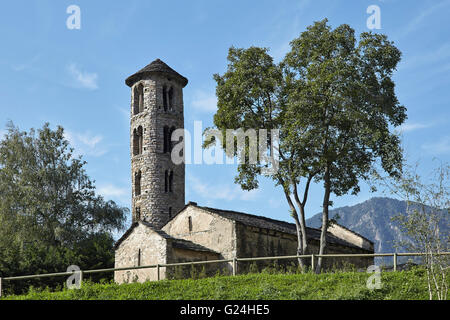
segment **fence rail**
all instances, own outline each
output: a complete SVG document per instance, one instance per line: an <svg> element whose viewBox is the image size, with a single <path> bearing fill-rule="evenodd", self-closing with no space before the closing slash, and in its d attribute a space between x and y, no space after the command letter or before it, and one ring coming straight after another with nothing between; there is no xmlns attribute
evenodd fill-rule
<svg viewBox="0 0 450 320"><path fill-rule="evenodd" d="M281 256L265 257L243 258L238 258L218 260L195 261L189 262L162 264L157 264L142 266L128 267L85 270L70 272L64 272L32 275L8 277L0 277L0 298L2 295L2 282L50 277L65 276L70 276L80 272L80 280L82 281L84 275L97 273L121 271L157 268L157 279L160 280L160 268L165 267L170 267L192 265L210 264L215 263L225 263L232 262L232 272L233 276L236 275L237 262L242 262L268 260L275 260L292 259L307 258L311 259L311 265L313 270L316 257L317 258L325 258L348 257L352 258L363 257L393 257L393 271L397 271L398 257L403 256L450 255L450 252L443 252L439 253L385 253L363 254L319 254L301 255Z"/></svg>

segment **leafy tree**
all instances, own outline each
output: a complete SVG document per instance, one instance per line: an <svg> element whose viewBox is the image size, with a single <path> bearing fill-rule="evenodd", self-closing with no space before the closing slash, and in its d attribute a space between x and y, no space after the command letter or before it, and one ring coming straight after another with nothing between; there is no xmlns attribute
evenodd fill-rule
<svg viewBox="0 0 450 320"><path fill-rule="evenodd" d="M214 117L214 123L217 128L222 131L222 136L226 136L227 129L268 129L280 129L280 138L279 153L281 157L278 171L272 174L265 174L274 180L276 184L282 186L297 228L298 249L297 254L302 255L308 253L308 243L306 238L305 209L309 185L315 173L309 173L310 161L305 155L305 148L297 148L298 138L304 128L289 126L289 120L286 116L286 98L282 70L280 66L275 64L265 48L251 47L247 49L242 49L231 47L228 54L228 68L226 73L222 76L215 74L214 78L217 83L216 92L218 99L218 109ZM234 180L245 190L250 190L258 188L258 176L264 174L263 169L267 166L259 156L257 163L251 164L247 161L238 165L238 174ZM238 150L237 141L233 141L235 148L227 148L227 139L222 139L221 144L229 156L238 156L248 160L249 152L249 144L243 146L244 150ZM297 186L301 176L307 176L303 200L298 199ZM296 207L290 196L293 191L296 196ZM209 147L213 140L205 142L205 147ZM300 258L299 262L302 266L306 263ZM270 138L268 138L268 148L270 148ZM229 154L232 150L234 154Z"/></svg>
<svg viewBox="0 0 450 320"><path fill-rule="evenodd" d="M254 47L243 49L230 48L228 56L228 68L224 75L214 75L217 85L218 109L214 117L214 125L225 134L227 129L269 129L278 128L280 132L279 153L280 157L279 170L275 173L267 175L282 187L297 227L298 255L309 253L305 222L305 208L311 182L323 181L324 188L322 229L319 254L326 252L326 233L329 222L328 209L331 204L330 197L332 193L338 196L351 192L355 194L359 192L359 181L369 179L371 171L379 160L382 168L391 175L398 175L401 170L402 152L399 145L399 138L388 130L390 125L399 126L406 118L405 108L399 104L394 91L394 84L391 77L400 58L400 51L382 34L362 33L358 45L355 38L354 30L347 25L342 25L331 31L326 19L313 25L291 42L291 50L280 64L275 64L267 49ZM258 177L263 174L265 164L259 160L257 164L242 163L238 167L238 175L235 180L244 190L250 190L258 187ZM318 260L317 272L321 269L322 259ZM226 142L223 138L222 147L226 149ZM234 156L242 151L235 150Z"/></svg>
<svg viewBox="0 0 450 320"><path fill-rule="evenodd" d="M319 254L326 253L326 237L329 224L328 208L332 204L329 197L332 193L338 196L351 192L356 195L360 190L359 181L370 179L372 170L378 163L390 176L399 176L402 166L402 152L398 136L390 132L390 126L399 126L406 120L406 108L399 103L395 93L392 75L400 59L401 53L385 35L369 33L362 33L358 43L352 28L344 24L332 30L326 19L312 25L296 39L291 42L291 49L283 61L288 90L287 115L294 120L291 126L302 126L306 131L300 139L304 139L298 147L310 149L314 165L313 171L319 171L315 178L323 181L324 187L321 240ZM316 271L321 271L322 258L319 258Z"/></svg>
<svg viewBox="0 0 450 320"><path fill-rule="evenodd" d="M0 144L0 276L6 276L65 271L69 265L76 264L83 268L112 265L113 244L112 231L123 229L128 209L119 207L112 201L105 201L102 197L95 194L95 186L84 170L85 161L80 158L74 158L72 149L64 138L64 132L62 126L52 131L47 122L40 131L32 129L28 132L22 132L10 122L7 126L7 134Z"/></svg>
<svg viewBox="0 0 450 320"><path fill-rule="evenodd" d="M405 238L395 242L398 247L405 248L411 252L417 252L421 253L426 270L428 290L430 299L446 300L448 293L448 283L447 278L450 259L448 255L439 255L443 252L449 252L450 236L449 232L450 222L450 187L449 183L450 169L449 164L441 164L430 176L432 181L428 181L416 173L416 168L409 168L401 177L396 179L393 185L388 185L391 192L402 198L407 204L406 211L395 216L392 220L398 223Z"/></svg>

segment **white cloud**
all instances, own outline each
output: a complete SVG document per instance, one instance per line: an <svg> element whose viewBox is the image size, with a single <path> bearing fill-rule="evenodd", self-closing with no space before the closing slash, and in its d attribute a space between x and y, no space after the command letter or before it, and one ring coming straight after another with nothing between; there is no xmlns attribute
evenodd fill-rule
<svg viewBox="0 0 450 320"><path fill-rule="evenodd" d="M442 154L449 153L450 151L450 136L445 136L436 142L422 145L422 148L427 151L433 154Z"/></svg>
<svg viewBox="0 0 450 320"><path fill-rule="evenodd" d="M84 155L98 157L104 155L107 151L106 147L102 144L103 138L101 135L94 135L89 132L81 133L77 133L66 130L64 134L65 135L65 139L69 141L70 145L74 148L74 153L77 155Z"/></svg>
<svg viewBox="0 0 450 320"><path fill-rule="evenodd" d="M18 64L13 64L11 67L14 71L19 72L30 69L33 67L40 58L40 55L35 55L34 57L30 59L30 61Z"/></svg>
<svg viewBox="0 0 450 320"><path fill-rule="evenodd" d="M216 94L211 93L203 92L205 91L198 90L194 95L194 97L192 101L192 106L196 109L203 112L209 112L214 113L217 109L217 99L215 95Z"/></svg>
<svg viewBox="0 0 450 320"><path fill-rule="evenodd" d="M442 68L442 62L447 62L450 55L450 42L442 44L439 48L428 48L429 50L428 52L420 54L410 57L406 57L406 59L399 64L399 70L404 70L410 68L416 68L432 64L439 64L439 70L443 69Z"/></svg>
<svg viewBox="0 0 450 320"><path fill-rule="evenodd" d="M106 199L108 200L110 199L117 200L123 203L129 203L131 198L131 191L127 188L121 188L116 186L112 184L106 184L97 188L97 193L101 195Z"/></svg>
<svg viewBox="0 0 450 320"><path fill-rule="evenodd" d="M187 187L194 191L194 192L202 197L209 199L221 200L225 200L229 201L236 200L251 201L257 198L260 192L259 189L248 191L242 190L239 186L235 184L231 185L217 184L209 184L202 181L198 178L188 174L188 179Z"/></svg>
<svg viewBox="0 0 450 320"><path fill-rule="evenodd" d="M416 123L406 123L402 125L397 129L401 132L409 132L414 131L420 129L428 128L432 126L432 124Z"/></svg>
<svg viewBox="0 0 450 320"><path fill-rule="evenodd" d="M443 7L450 5L450 1L449 0L445 0L438 3L422 11L418 16L411 20L411 21L402 31L399 37L405 36L411 33L417 29L418 29L420 25L425 19L426 18L439 11L443 12Z"/></svg>
<svg viewBox="0 0 450 320"><path fill-rule="evenodd" d="M75 86L92 90L98 89L98 77L97 73L93 73L85 72L81 71L76 64L72 63L67 67L67 70L69 74L74 82Z"/></svg>

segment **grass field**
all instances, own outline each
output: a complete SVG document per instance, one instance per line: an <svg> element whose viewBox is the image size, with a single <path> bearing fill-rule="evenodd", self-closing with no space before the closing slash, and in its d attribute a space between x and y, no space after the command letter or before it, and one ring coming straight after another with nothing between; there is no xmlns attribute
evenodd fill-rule
<svg viewBox="0 0 450 320"><path fill-rule="evenodd" d="M381 274L382 289L369 290L366 285L370 274L354 272L326 273L317 275L312 273L302 274L252 274L233 276L220 276L194 280L190 279L182 280L166 280L158 282L134 283L118 285L114 283L106 283L98 284L85 282L80 290L70 290L66 289L56 292L52 292L48 290L36 290L31 288L26 295L4 297L4 299L71 300L121 300L136 299L140 300L167 299L171 300L182 299L202 300L211 299L227 299L248 300L258 299L267 300L274 299L283 300L334 299L385 300L429 299L425 271L421 269L396 272L385 272Z"/></svg>

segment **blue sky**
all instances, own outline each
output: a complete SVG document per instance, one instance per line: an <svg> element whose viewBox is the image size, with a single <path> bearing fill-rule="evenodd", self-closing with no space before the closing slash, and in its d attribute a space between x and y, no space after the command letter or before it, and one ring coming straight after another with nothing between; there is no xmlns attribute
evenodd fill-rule
<svg viewBox="0 0 450 320"><path fill-rule="evenodd" d="M41 127L44 122L63 126L71 143L88 163L87 172L95 181L99 193L125 206L130 206L131 182L129 148L129 124L130 90L124 83L125 78L157 58L161 59L190 80L184 91L185 127L192 130L194 120L202 121L204 127L211 126L215 107L215 83L211 75L225 72L227 51L230 46L242 47L257 46L267 47L278 62L289 49L289 43L311 24L326 17L333 28L345 22L359 33L367 31L367 6L378 5L381 11L381 29L375 31L387 34L404 54L395 76L399 101L408 108L408 120L402 128L403 146L410 162L420 161L422 171L427 172L437 164L434 158L447 162L450 157L449 107L450 103L450 28L448 21L450 0L420 1L385 0L357 1L322 1L318 0L262 1L89 1L16 0L2 3L0 14L0 135L10 119L23 130ZM269 180L262 180L259 190L245 193L234 183L235 165L186 165L186 201L196 201L200 205L243 211L289 221L288 208L282 191ZM333 197L335 207L355 204L382 193L371 194L365 185L358 196ZM307 217L321 211L322 185L313 185L307 208ZM67 7L73 4L81 8L81 30L70 30L66 27Z"/></svg>

